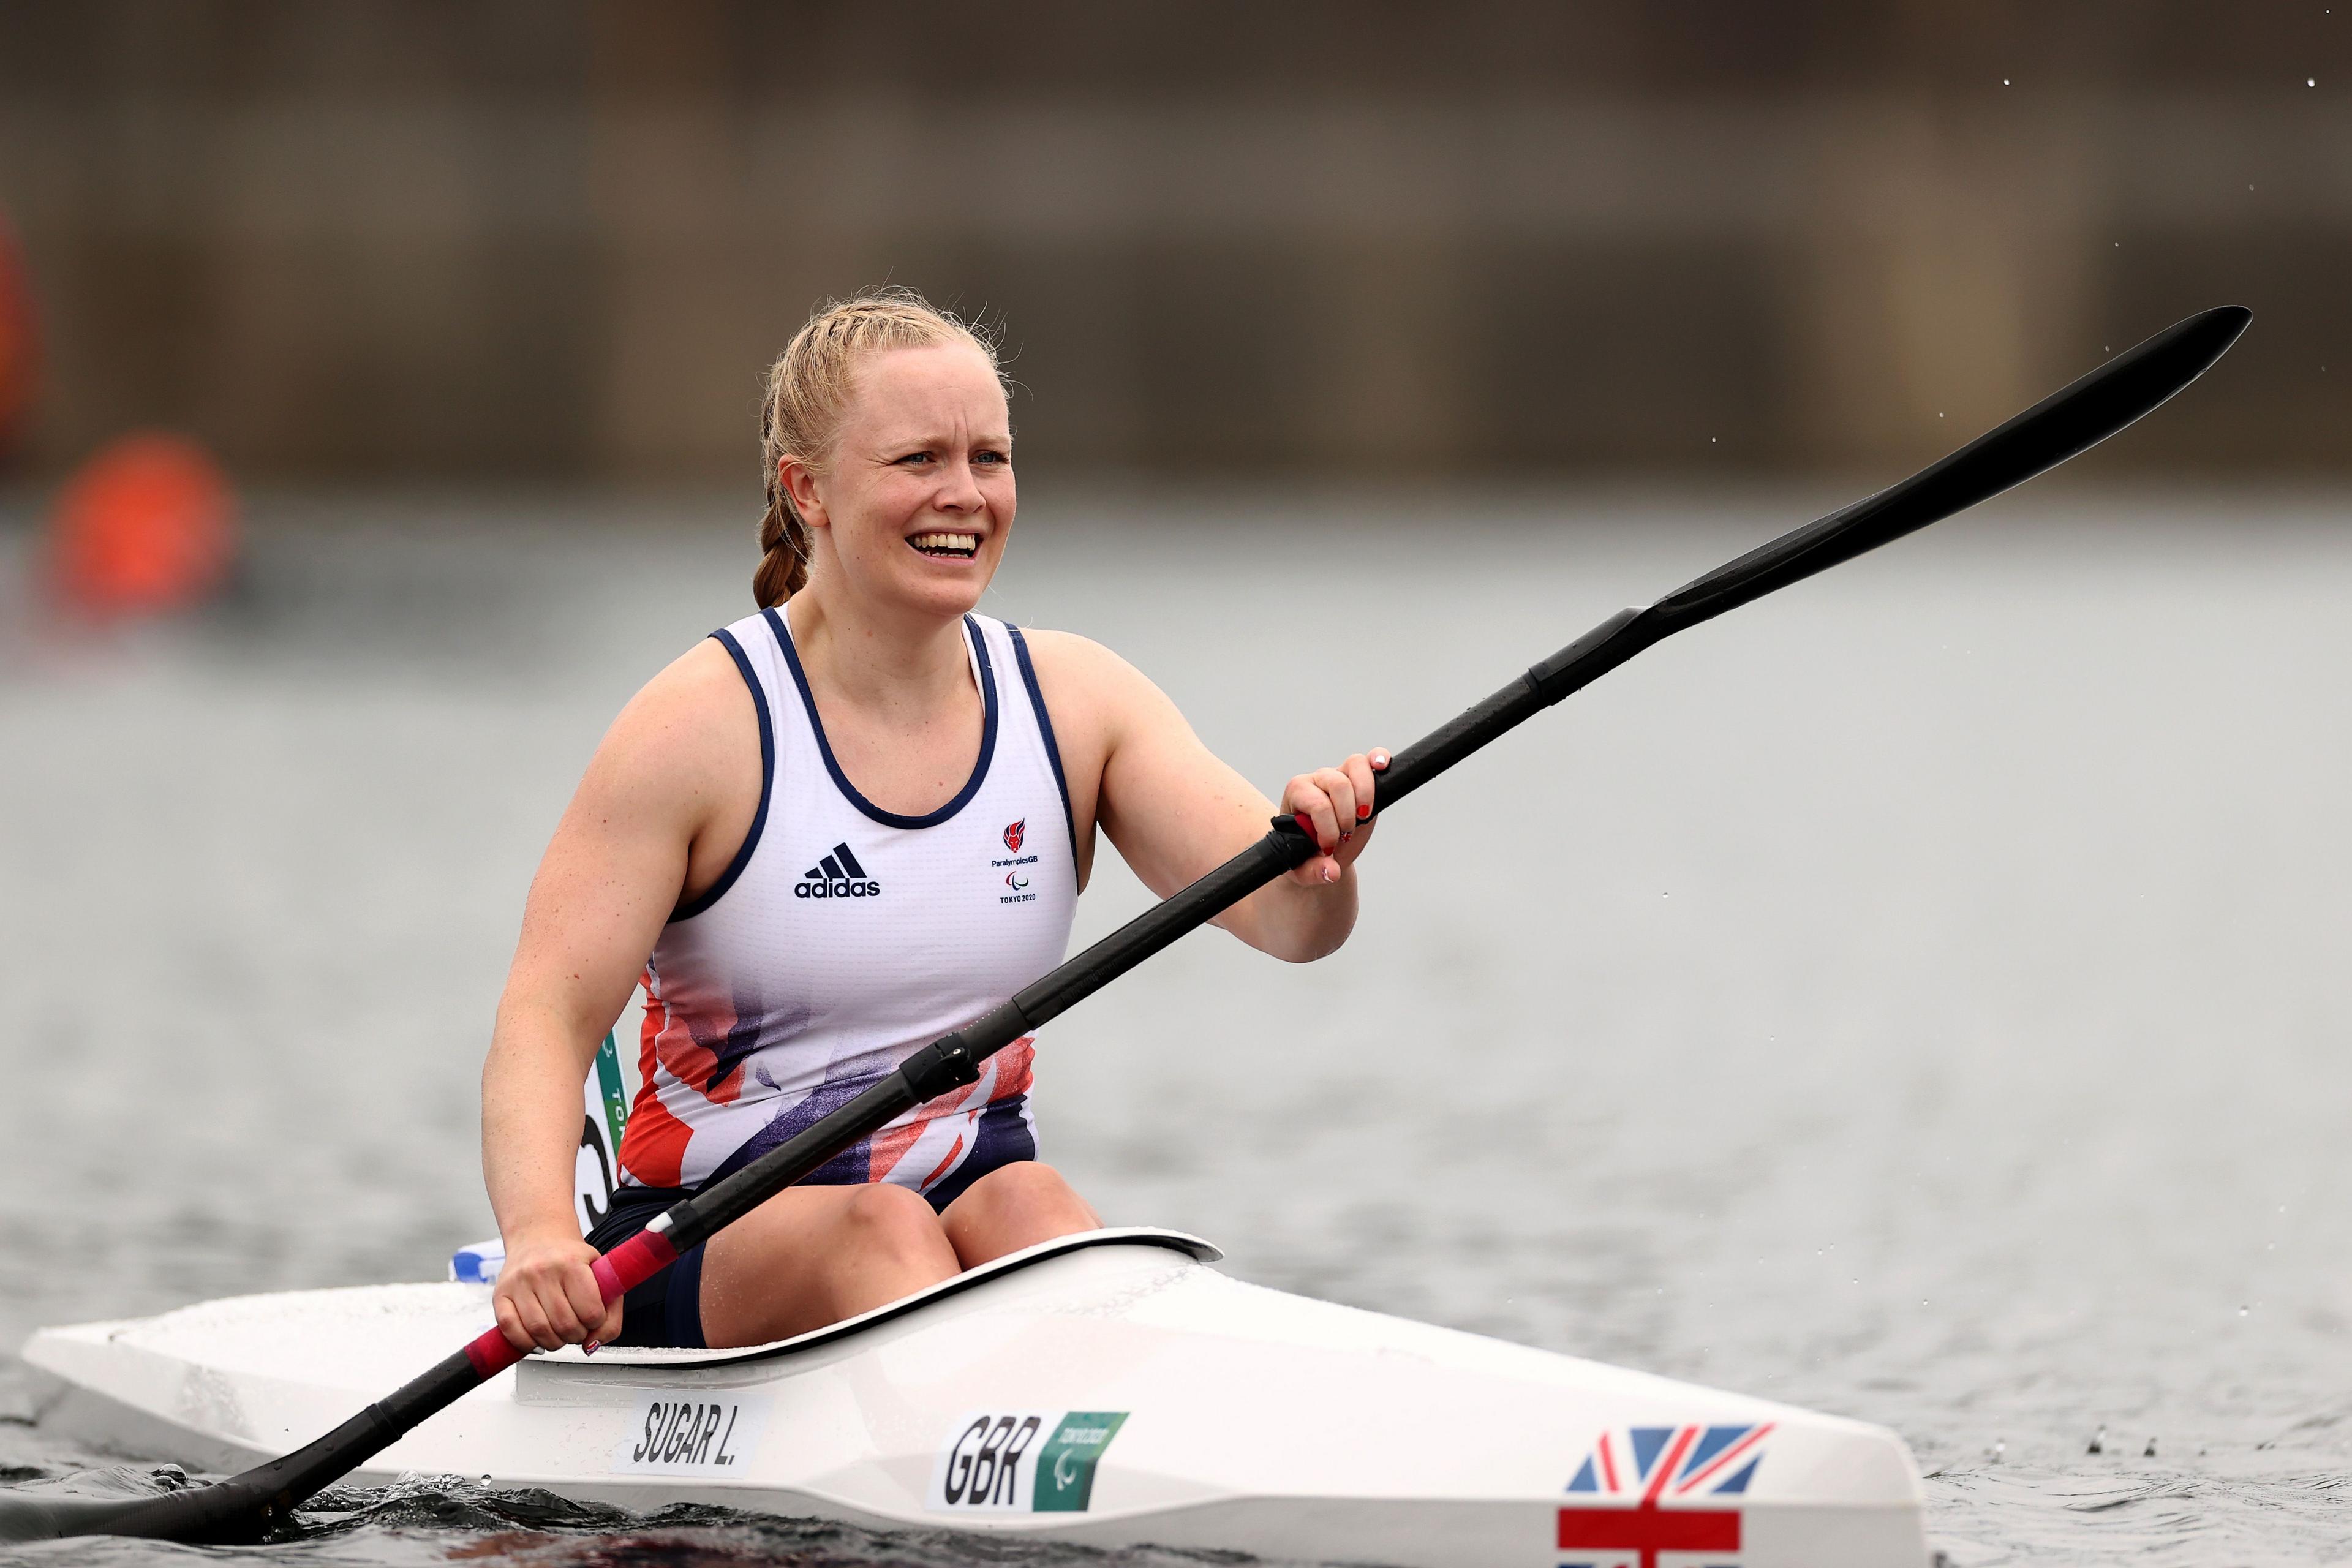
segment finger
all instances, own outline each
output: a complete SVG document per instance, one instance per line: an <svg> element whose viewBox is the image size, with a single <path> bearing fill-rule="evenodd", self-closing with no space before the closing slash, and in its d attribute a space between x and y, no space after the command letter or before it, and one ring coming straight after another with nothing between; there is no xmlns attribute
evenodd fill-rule
<svg viewBox="0 0 2352 1568"><path fill-rule="evenodd" d="M1311 777L1303 775L1294 780L1286 793L1290 813L1315 840L1318 850L1328 851L1338 841L1338 821L1330 801Z"/></svg>
<svg viewBox="0 0 2352 1568"><path fill-rule="evenodd" d="M604 1345L618 1342L623 1331L625 1303L624 1298L615 1298L609 1305L605 1319L596 1329L593 1338L586 1343L590 1347L600 1348ZM593 1349L590 1349L588 1353L593 1353Z"/></svg>
<svg viewBox="0 0 2352 1568"><path fill-rule="evenodd" d="M1374 748L1368 754L1369 763L1374 772L1383 772L1390 766L1391 760L1391 754L1385 748Z"/></svg>
<svg viewBox="0 0 2352 1568"><path fill-rule="evenodd" d="M576 1263L566 1268L562 1277L562 1288L574 1317L583 1329L584 1337L593 1337L594 1331L601 1327L607 1310L593 1270L584 1263Z"/></svg>
<svg viewBox="0 0 2352 1568"><path fill-rule="evenodd" d="M1350 756L1343 765L1343 769L1349 780L1355 795L1355 819L1360 823L1369 821L1374 810L1375 790L1374 775L1368 757L1360 752Z"/></svg>
<svg viewBox="0 0 2352 1568"><path fill-rule="evenodd" d="M558 1280L542 1289L539 1300L550 1330L557 1336L558 1344L580 1342L587 1334L561 1284Z"/></svg>
<svg viewBox="0 0 2352 1568"><path fill-rule="evenodd" d="M1318 784L1331 802L1337 828L1342 837L1350 837L1359 819L1357 793L1354 783L1342 769L1327 768L1318 771L1315 777Z"/></svg>
<svg viewBox="0 0 2352 1568"><path fill-rule="evenodd" d="M518 1351L528 1352L535 1345L534 1338L522 1323L519 1313L512 1300L501 1296L494 1303L494 1313L499 1328L509 1345Z"/></svg>
<svg viewBox="0 0 2352 1568"><path fill-rule="evenodd" d="M1335 857L1328 855L1318 855L1288 873L1289 878L1304 886L1321 887L1338 879L1340 874L1340 864Z"/></svg>
<svg viewBox="0 0 2352 1568"><path fill-rule="evenodd" d="M552 1330L540 1303L533 1297L517 1298L515 1304L520 1325L531 1344L539 1349L552 1350L560 1348L563 1342Z"/></svg>
<svg viewBox="0 0 2352 1568"><path fill-rule="evenodd" d="M607 1345L616 1340L620 1331L622 1308L621 1298L615 1298L612 1302L600 1302L599 1312L595 1317L582 1316L586 1335L583 1345Z"/></svg>

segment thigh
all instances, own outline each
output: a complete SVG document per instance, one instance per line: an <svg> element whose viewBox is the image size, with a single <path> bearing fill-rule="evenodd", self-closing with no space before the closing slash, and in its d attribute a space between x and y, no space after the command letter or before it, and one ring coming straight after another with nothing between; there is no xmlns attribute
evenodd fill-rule
<svg viewBox="0 0 2352 1568"><path fill-rule="evenodd" d="M704 1343L715 1348L758 1344L803 1332L886 1303L952 1276L960 1267L940 1221L919 1194L887 1184L855 1186L798 1186L782 1193L706 1242L699 1296Z"/></svg>

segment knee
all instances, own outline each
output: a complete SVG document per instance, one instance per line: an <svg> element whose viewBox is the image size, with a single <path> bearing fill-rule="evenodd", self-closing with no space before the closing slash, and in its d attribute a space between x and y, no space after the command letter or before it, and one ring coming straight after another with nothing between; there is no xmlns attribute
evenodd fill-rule
<svg viewBox="0 0 2352 1568"><path fill-rule="evenodd" d="M927 1200L910 1189L886 1182L856 1187L841 1208L840 1222L844 1243L868 1256L878 1254L906 1258L925 1257L940 1249L944 1240L940 1224Z"/></svg>
<svg viewBox="0 0 2352 1568"><path fill-rule="evenodd" d="M1072 1224L1072 1228L1090 1228L1098 1223L1092 1210L1054 1167L1037 1162L1024 1161L1003 1165L973 1184L958 1206L971 1205L992 1219L1044 1219Z"/></svg>

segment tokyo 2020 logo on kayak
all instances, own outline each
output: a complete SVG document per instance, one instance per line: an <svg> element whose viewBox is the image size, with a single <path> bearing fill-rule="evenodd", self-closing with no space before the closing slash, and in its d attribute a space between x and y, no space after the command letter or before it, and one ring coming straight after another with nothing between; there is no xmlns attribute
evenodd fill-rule
<svg viewBox="0 0 2352 1568"><path fill-rule="evenodd" d="M1025 818L1012 823L1003 830L1003 840L1008 851L1016 853L1022 848L1025 837Z"/></svg>
<svg viewBox="0 0 2352 1568"><path fill-rule="evenodd" d="M1596 1500L1559 1509L1556 1544L1565 1563L1601 1565L1636 1561L1645 1568L1655 1568L1660 1552L1738 1554L1743 1546L1740 1510L1709 1505L1708 1499L1745 1494L1760 1463L1763 1441L1773 1423L1750 1426L1638 1426L1601 1433L1565 1490Z"/></svg>

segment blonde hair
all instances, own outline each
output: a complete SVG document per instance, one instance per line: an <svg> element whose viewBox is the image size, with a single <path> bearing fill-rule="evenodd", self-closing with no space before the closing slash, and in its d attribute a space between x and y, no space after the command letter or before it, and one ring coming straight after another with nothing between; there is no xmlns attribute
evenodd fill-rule
<svg viewBox="0 0 2352 1568"><path fill-rule="evenodd" d="M761 415L761 451L766 467L767 505L757 532L762 556L752 576L754 597L762 609L781 604L805 585L809 566L809 531L781 479L780 467L789 457L819 475L826 472L850 399L856 370L867 354L890 349L965 343L980 351L1003 378L994 344L964 321L932 305L912 288L883 286L824 303L798 331L768 372Z"/></svg>

